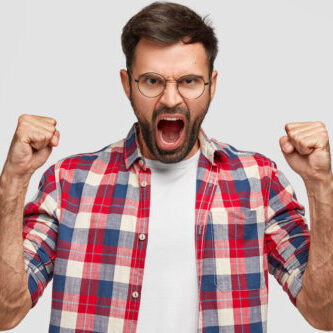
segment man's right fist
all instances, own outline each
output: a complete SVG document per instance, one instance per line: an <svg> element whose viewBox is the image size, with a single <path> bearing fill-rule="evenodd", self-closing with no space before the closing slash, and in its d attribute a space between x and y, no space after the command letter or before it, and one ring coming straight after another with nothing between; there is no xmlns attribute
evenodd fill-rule
<svg viewBox="0 0 333 333"><path fill-rule="evenodd" d="M17 128L11 143L5 166L13 177L22 177L31 176L35 171L45 163L52 151L52 147L57 146L59 141L60 135L59 131L56 128L56 120L51 118L40 116L23 114L19 118Z"/></svg>

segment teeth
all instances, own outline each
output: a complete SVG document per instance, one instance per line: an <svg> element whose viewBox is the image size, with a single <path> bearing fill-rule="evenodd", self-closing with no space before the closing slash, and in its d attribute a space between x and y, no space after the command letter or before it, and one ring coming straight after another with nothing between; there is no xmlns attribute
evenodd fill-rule
<svg viewBox="0 0 333 333"><path fill-rule="evenodd" d="M164 143L162 144L171 145L174 143L166 142L163 138L162 132L160 132L160 135L161 141Z"/></svg>
<svg viewBox="0 0 333 333"><path fill-rule="evenodd" d="M172 121L182 120L179 118L171 118L167 117L169 118L163 118L163 120Z"/></svg>

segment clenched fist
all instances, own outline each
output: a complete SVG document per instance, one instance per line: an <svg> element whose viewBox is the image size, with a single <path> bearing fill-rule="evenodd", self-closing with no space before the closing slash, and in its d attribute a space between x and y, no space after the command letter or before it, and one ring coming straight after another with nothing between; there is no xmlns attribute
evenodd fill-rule
<svg viewBox="0 0 333 333"><path fill-rule="evenodd" d="M40 167L45 163L52 151L53 147L58 145L60 134L56 127L56 120L51 118L40 116L23 114L19 118L17 128L11 143L5 166L12 176L17 177L23 177L30 176Z"/></svg>
<svg viewBox="0 0 333 333"><path fill-rule="evenodd" d="M285 158L291 168L303 178L303 180L320 181L330 178L332 176L331 163L331 157L328 132L324 123L319 121L315 122L303 122L286 124L285 128L287 136L280 137L280 145Z"/></svg>

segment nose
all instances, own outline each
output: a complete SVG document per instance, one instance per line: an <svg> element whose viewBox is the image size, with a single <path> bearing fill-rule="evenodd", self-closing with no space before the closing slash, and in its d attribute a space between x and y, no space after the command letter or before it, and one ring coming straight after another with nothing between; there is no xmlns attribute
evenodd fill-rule
<svg viewBox="0 0 333 333"><path fill-rule="evenodd" d="M183 99L179 92L177 88L177 82L172 80L168 80L166 83L166 87L160 99L160 103L170 108L174 107L182 103Z"/></svg>

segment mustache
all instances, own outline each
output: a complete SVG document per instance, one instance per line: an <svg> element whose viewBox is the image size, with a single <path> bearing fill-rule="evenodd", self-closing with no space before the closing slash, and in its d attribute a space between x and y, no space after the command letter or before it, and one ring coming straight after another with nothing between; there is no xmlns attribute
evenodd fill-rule
<svg viewBox="0 0 333 333"><path fill-rule="evenodd" d="M184 107L178 106L171 108L167 108L169 107L162 106L162 107L155 109L154 110L152 116L152 121L155 122L157 117L162 114L183 114L188 122L190 119L190 113L188 109Z"/></svg>

